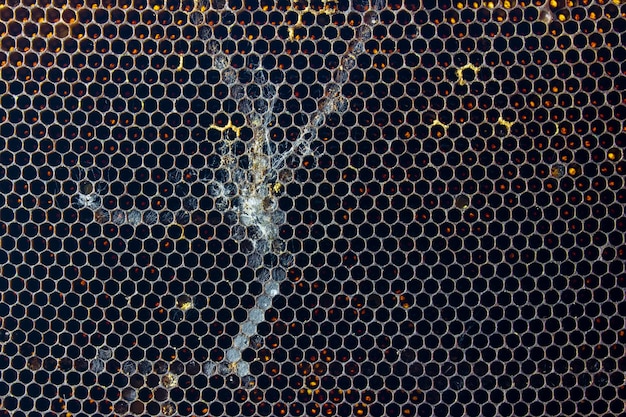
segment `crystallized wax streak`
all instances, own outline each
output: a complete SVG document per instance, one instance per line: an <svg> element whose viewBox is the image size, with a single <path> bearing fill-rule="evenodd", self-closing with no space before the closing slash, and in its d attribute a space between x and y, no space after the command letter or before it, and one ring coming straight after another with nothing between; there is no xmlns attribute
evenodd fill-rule
<svg viewBox="0 0 626 417"><path fill-rule="evenodd" d="M249 339L255 335L257 326L265 319L265 313L271 306L271 299L280 294L280 284L287 276L286 269L293 265L293 257L285 243L279 236L279 227L285 222L285 213L279 208L278 199L284 188L281 178L294 176L288 172L300 167L294 161L317 155L315 146L321 146L316 132L324 125L326 116L342 114L348 109L348 100L342 93L342 86L348 81L350 72L356 65L357 58L366 52L364 44L372 35L372 25L378 21L370 14L370 19L357 29L332 74L332 78L323 87L323 94L314 110L303 117L303 125L297 129L294 138L276 142L271 131L277 126L282 115L289 114L289 109L278 107L279 90L271 82L265 69L256 66L245 73L246 82L239 82L226 55L218 54L215 58L223 78L229 86L230 97L240 100L237 107L246 115L247 126L251 131L251 136L244 146L237 148L234 144L241 139L242 128L233 124L232 120L212 125L209 129L219 132L222 140L217 147L220 157L221 180L210 182L210 194L217 198L218 208L225 211L231 209L237 214L235 222L241 231L240 242L244 243L244 228L246 237L244 246L249 253L248 260L258 267L256 279L262 286L262 291L257 296L255 306L247 311L248 318L243 322L232 346L225 352L223 364L204 369L229 373L233 372L243 378L249 370L249 366L242 358L242 350L249 348ZM236 191L228 192L230 186ZM237 162L245 158L244 164Z"/></svg>

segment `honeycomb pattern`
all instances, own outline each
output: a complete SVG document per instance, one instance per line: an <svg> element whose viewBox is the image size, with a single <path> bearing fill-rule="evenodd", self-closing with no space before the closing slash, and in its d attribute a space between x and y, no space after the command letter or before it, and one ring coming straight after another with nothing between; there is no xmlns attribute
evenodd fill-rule
<svg viewBox="0 0 626 417"><path fill-rule="evenodd" d="M624 415L626 396L625 206L626 86L626 4L619 0L480 1L312 0L2 0L0 16L0 416L132 416L528 416Z"/></svg>

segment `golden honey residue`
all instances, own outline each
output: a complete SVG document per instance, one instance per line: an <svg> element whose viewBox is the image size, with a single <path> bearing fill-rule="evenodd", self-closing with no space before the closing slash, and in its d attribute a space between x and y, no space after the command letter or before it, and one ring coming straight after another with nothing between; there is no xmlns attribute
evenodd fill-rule
<svg viewBox="0 0 626 417"><path fill-rule="evenodd" d="M510 134L512 126L513 126L514 122L508 121L504 119L501 117L499 117L497 123L500 125L505 127L507 131L507 134Z"/></svg>
<svg viewBox="0 0 626 417"><path fill-rule="evenodd" d="M178 297L177 304L178 308L182 310L182 311L186 311L192 308L193 306L193 298L188 295L183 294Z"/></svg>
<svg viewBox="0 0 626 417"><path fill-rule="evenodd" d="M233 124L231 120L229 120L227 124L223 126L220 126L216 124L212 124L209 128L210 129L214 129L223 132L229 129L233 130L234 134L235 133L238 137L241 131L241 127L239 127Z"/></svg>
<svg viewBox="0 0 626 417"><path fill-rule="evenodd" d="M480 67L476 66L472 63L468 63L461 67L457 68L456 73L458 81L457 81L459 85L463 86L467 83L463 76L463 72L468 69L471 69L476 75L480 71Z"/></svg>
<svg viewBox="0 0 626 417"><path fill-rule="evenodd" d="M271 186L271 190L275 195L281 194L284 189L284 187L281 183L277 182L272 185Z"/></svg>
<svg viewBox="0 0 626 417"><path fill-rule="evenodd" d="M436 119L431 123L430 127L440 126L441 127L445 130L446 130L449 128L449 124L445 124L439 120L437 119Z"/></svg>
<svg viewBox="0 0 626 417"><path fill-rule="evenodd" d="M582 173L582 169L580 165L576 164L571 164L567 171L570 176L574 177L579 175Z"/></svg>
<svg viewBox="0 0 626 417"><path fill-rule="evenodd" d="M172 388L177 386L178 384L178 376L170 372L169 372L163 376L161 381L163 386L166 388Z"/></svg>
<svg viewBox="0 0 626 417"><path fill-rule="evenodd" d="M301 3L301 0L294 0L290 8L290 9L295 11L297 15L297 20L287 29L288 33L288 40L292 41L296 40L300 40L300 36L296 34L296 29L304 27L303 21L303 17L306 13L310 13L315 16L324 15L334 15L337 11L336 5L334 6L330 4L329 0L322 0L322 7L318 9L313 8L309 5L303 8L298 7L298 3Z"/></svg>
<svg viewBox="0 0 626 417"><path fill-rule="evenodd" d="M612 148L607 151L607 159L609 159L611 161L617 161L621 159L622 157L622 152L620 149L616 148Z"/></svg>

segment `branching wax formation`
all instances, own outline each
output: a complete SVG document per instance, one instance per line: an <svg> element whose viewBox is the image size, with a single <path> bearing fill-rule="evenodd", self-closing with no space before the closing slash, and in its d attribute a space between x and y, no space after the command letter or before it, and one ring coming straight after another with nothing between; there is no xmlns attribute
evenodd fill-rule
<svg viewBox="0 0 626 417"><path fill-rule="evenodd" d="M278 236L279 227L284 221L285 214L278 207L278 196L284 188L280 178L294 176L284 173L298 167L298 161L306 157L316 157L317 130L324 124L326 116L335 113L341 114L348 109L348 99L342 95L342 86L349 80L349 73L356 65L358 56L365 53L365 43L372 35L372 25L365 24L357 29L355 37L344 54L340 57L339 66L334 70L332 80L326 84L323 96L319 99L317 108L301 126L295 138L277 143L272 139L271 131L277 124L277 120L281 113L289 111L278 107L278 90L268 79L267 72L262 68L246 69L250 82L246 84L236 81L231 75L234 68L226 55L217 55L215 59L221 67L222 77L232 81L229 86L230 97L238 101L238 110L246 115L246 127L251 130L251 137L246 142L242 141L242 128L237 126L230 120L222 126L214 125L210 127L221 135L217 148L220 155L220 169L224 173L209 186L217 202L216 207L226 211L231 210L237 214L237 220L233 228L233 236L237 239L248 256L248 264L257 268L257 279L263 283L263 291L256 299L255 306L248 311L248 319L242 323L239 334L234 337L232 347L226 351L224 361L205 365L205 372L234 373L243 378L249 373L249 363L242 359L242 351L250 345L250 340L256 333L257 325L264 320L265 313L271 306L272 299L279 294L280 283L287 277L287 270L293 263L293 258L285 244ZM370 10L369 22L378 22Z"/></svg>
<svg viewBox="0 0 626 417"><path fill-rule="evenodd" d="M515 416L624 415L626 210L624 0L0 0L0 417L57 416Z"/></svg>

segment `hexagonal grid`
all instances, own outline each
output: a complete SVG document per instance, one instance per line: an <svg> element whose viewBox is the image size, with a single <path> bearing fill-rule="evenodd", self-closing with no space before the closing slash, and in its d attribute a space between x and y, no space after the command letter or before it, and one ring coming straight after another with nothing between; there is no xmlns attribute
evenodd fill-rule
<svg viewBox="0 0 626 417"><path fill-rule="evenodd" d="M625 273L624 219L625 5L618 1L482 2L421 1L93 0L6 0L0 8L0 414L17 415L370 415L374 416L616 415L624 412Z"/></svg>

